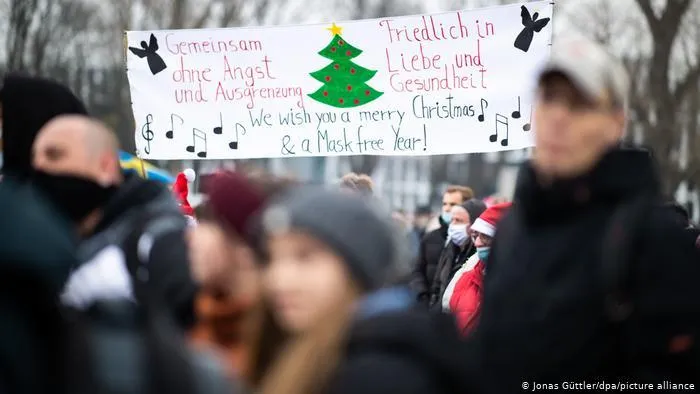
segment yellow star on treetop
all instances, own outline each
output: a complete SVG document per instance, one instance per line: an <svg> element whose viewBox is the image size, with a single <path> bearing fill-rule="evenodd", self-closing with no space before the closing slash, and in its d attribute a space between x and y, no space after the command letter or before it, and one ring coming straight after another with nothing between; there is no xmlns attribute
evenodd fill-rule
<svg viewBox="0 0 700 394"><path fill-rule="evenodd" d="M333 35L340 35L342 32L342 28L333 23L331 27L327 28L331 33Z"/></svg>

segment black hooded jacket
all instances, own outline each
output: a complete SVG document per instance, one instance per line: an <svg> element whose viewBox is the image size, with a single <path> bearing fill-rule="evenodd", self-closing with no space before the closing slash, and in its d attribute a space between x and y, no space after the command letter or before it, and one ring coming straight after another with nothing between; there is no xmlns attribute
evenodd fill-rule
<svg viewBox="0 0 700 394"><path fill-rule="evenodd" d="M26 178L31 172L32 145L40 129L53 118L60 115L73 114L87 115L87 111L82 103L68 88L53 81L41 78L24 76L17 74L11 74L5 77L0 93L0 106L2 104L3 174L22 178Z"/></svg>
<svg viewBox="0 0 700 394"><path fill-rule="evenodd" d="M432 314L411 302L412 306L398 307L389 307L359 318L350 331L346 352L327 390L327 394L381 394L390 393L413 394L446 394L470 392L464 361L463 344L458 336L454 319L448 314ZM391 292L396 290L389 289L381 292Z"/></svg>
<svg viewBox="0 0 700 394"><path fill-rule="evenodd" d="M78 252L82 265L78 270L89 264L101 252L111 245L117 245L123 252L134 284L144 274L139 267L143 264L148 273L145 287L134 287L136 298L145 301L142 297L154 297L150 299L162 303L171 311L178 324L183 328L188 328L194 323L194 300L197 289L190 272L188 255L184 235L188 224L169 190L159 183L143 179L135 175L129 175L103 209L103 215L92 236L83 241ZM83 284L72 284L73 288L72 294L81 294L80 299L85 298L85 289L95 287L100 278L91 277ZM144 288L146 292L139 291Z"/></svg>
<svg viewBox="0 0 700 394"><path fill-rule="evenodd" d="M685 229L678 222L675 214L662 204L657 176L651 157L643 151L615 149L606 154L589 174L569 181L559 181L545 187L539 183L531 166L526 163L519 176L513 208L501 221L489 256L489 271L485 277L481 318L473 339L484 393L520 392L522 383L561 383L563 377L572 382L591 381L649 383L658 384L665 380L686 383L696 382L700 376L700 272L699 255ZM604 240L611 218L622 204L645 195L651 203L634 230L624 226L620 231L636 233L624 275L629 282L623 295L631 301L632 313L622 326L613 323L606 314L605 301L610 294L604 283L608 266L603 267ZM567 389L560 384L558 390Z"/></svg>

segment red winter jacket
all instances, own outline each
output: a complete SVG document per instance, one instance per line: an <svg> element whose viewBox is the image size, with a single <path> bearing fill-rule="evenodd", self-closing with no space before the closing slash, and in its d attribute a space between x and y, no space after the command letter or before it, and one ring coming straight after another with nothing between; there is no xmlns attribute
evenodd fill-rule
<svg viewBox="0 0 700 394"><path fill-rule="evenodd" d="M484 263L480 260L472 269L461 276L455 286L454 291L450 300L450 309L456 318L459 330L465 335L469 333L474 329L479 313L482 296L484 271Z"/></svg>

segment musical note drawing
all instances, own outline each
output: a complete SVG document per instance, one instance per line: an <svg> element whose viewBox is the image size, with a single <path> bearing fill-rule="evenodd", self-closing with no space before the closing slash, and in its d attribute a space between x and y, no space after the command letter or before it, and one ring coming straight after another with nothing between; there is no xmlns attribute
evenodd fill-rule
<svg viewBox="0 0 700 394"><path fill-rule="evenodd" d="M151 33L149 43L145 41L140 41L141 48L133 47L128 48L132 53L140 58L146 58L150 70L153 76L168 68L161 56L157 53L159 46L156 38L154 34Z"/></svg>
<svg viewBox="0 0 700 394"><path fill-rule="evenodd" d="M219 115L220 121L219 126L213 128L213 133L217 135L221 135L223 132L223 121L222 114L220 111Z"/></svg>
<svg viewBox="0 0 700 394"><path fill-rule="evenodd" d="M196 155L200 158L207 158L207 137L206 133L198 129L194 128L192 130L192 135L193 141L192 145L188 145L186 148L186 152L195 153L196 150ZM197 141L199 141L204 145L204 149L197 150Z"/></svg>
<svg viewBox="0 0 700 394"><path fill-rule="evenodd" d="M512 118L515 119L519 119L521 116L521 111L520 113L521 107L521 99L519 95L517 98L518 105L517 106L517 110L513 111L511 115Z"/></svg>
<svg viewBox="0 0 700 394"><path fill-rule="evenodd" d="M151 142L154 137L154 132L149 128L153 121L153 117L152 114L146 114L146 121L142 129L142 136L146 142L146 146L144 148L145 153L150 155Z"/></svg>
<svg viewBox="0 0 700 394"><path fill-rule="evenodd" d="M482 98L480 101L481 113L482 114L478 115L478 121L480 122L484 122L485 118L484 111L485 108L488 108L488 101Z"/></svg>
<svg viewBox="0 0 700 394"><path fill-rule="evenodd" d="M502 138L500 144L505 147L508 146L509 140L509 126L508 117L501 114L496 113L495 118L495 132L489 136L489 141L493 143L497 141L499 134L499 125L504 126L505 128L505 138Z"/></svg>
<svg viewBox="0 0 700 394"><path fill-rule="evenodd" d="M530 114L528 120L528 122L523 125L523 131L529 131L531 130L532 114L532 110L533 112L532 105L530 109Z"/></svg>
<svg viewBox="0 0 700 394"><path fill-rule="evenodd" d="M237 150L238 148L239 133L245 134L246 130L244 126L239 123L236 123L234 129L235 139L229 142L229 148L233 150ZM223 119L221 111L219 114L220 123L219 121L219 126L213 128L213 133L217 135L222 135L224 130L223 125Z"/></svg>
<svg viewBox="0 0 700 394"><path fill-rule="evenodd" d="M239 149L238 148L239 134L241 134L245 135L246 131L245 127L241 124L240 123L236 123L235 128L235 140L231 141L229 144L230 149L235 150Z"/></svg>
<svg viewBox="0 0 700 394"><path fill-rule="evenodd" d="M180 122L180 126L184 124L184 119L178 115L174 114L171 114L170 118L171 124L171 129L167 131L166 132L166 138L171 139L175 138L174 137L175 128L174 121L176 117Z"/></svg>
<svg viewBox="0 0 700 394"><path fill-rule="evenodd" d="M516 38L514 43L514 47L524 52L528 52L533 39L536 32L540 32L549 22L551 18L546 18L538 20L539 13L535 12L531 17L529 10L523 5L521 7L521 17L523 28Z"/></svg>

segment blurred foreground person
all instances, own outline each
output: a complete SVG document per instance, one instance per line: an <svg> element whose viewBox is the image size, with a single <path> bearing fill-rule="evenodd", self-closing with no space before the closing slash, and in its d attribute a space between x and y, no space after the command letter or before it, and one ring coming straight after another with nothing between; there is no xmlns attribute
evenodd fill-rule
<svg viewBox="0 0 700 394"><path fill-rule="evenodd" d="M268 208L264 213L262 222L266 237L264 245L267 257L264 275L265 296L271 307L274 320L288 336L287 345L264 377L259 392L263 394L372 393L454 393L463 392L459 343L453 321L448 315L431 315L423 308L416 308L414 297L407 287L381 287L391 279L393 266L401 256L402 237L397 236L388 213L384 214L358 195L313 188L299 188Z"/></svg>
<svg viewBox="0 0 700 394"><path fill-rule="evenodd" d="M61 317L57 307L59 295L77 258L75 254L75 243L67 223L51 205L27 185L18 183L14 176L0 181L0 278L0 366L0 393L25 393L29 394L60 393L61 372L57 367L61 365L60 353L64 340L60 331Z"/></svg>
<svg viewBox="0 0 700 394"><path fill-rule="evenodd" d="M190 231L189 241L192 270L201 287L196 304L197 324L191 334L196 343L214 346L226 355L231 376L240 376L250 383L251 379L251 337L259 319L257 315L262 301L260 285L259 265L254 250L256 244L253 225L270 195L282 192L284 185L278 182L279 190L274 190L273 179L251 179L238 172L222 171L208 177L204 190L208 198L200 212L198 226Z"/></svg>
<svg viewBox="0 0 700 394"><path fill-rule="evenodd" d="M658 178L651 155L644 151L619 147L625 126L629 80L623 66L600 46L585 39L561 37L554 44L549 62L540 75L534 114L535 146L533 158L523 165L517 183L513 208L499 224L489 258L481 313L474 340L478 352L474 360L484 393L521 392L524 382L559 382L563 376L572 382L592 381L648 383L696 383L700 377L700 298L698 253L685 236L685 231L662 201Z"/></svg>
<svg viewBox="0 0 700 394"><path fill-rule="evenodd" d="M102 124L83 116L59 116L42 128L34 143L33 163L35 170L32 181L75 226L83 240L79 250L80 263L72 273L62 298L68 305L86 309L94 300L120 298L135 299L142 302L146 296L163 305L184 329L193 323L194 299L196 288L190 274L184 235L187 223L171 193L161 184L132 175L123 176L118 157L118 146L115 136ZM134 235L139 237L138 255L144 263L138 262L132 257L136 251L126 248L125 241ZM135 294L133 281L147 282L147 294Z"/></svg>
<svg viewBox="0 0 700 394"><path fill-rule="evenodd" d="M7 201L5 207L10 210L1 216L6 224L10 224L16 228L15 232L4 234L5 245L15 252L24 251L35 258L52 260L54 253L57 264L36 264L37 273L51 279L53 287L66 280L74 262L75 246L77 238L70 230L70 223L47 202L46 196L29 182L33 176L32 159L32 145L41 128L48 122L57 116L64 114L86 114L85 108L78 98L66 87L52 80L12 73L4 78L0 87L0 136L2 137L3 173L3 192ZM26 224L26 231L21 230ZM32 237L27 234L38 234ZM47 236L40 236L43 232Z"/></svg>
<svg viewBox="0 0 700 394"><path fill-rule="evenodd" d="M80 394L103 393L126 394L144 393L199 394L225 394L238 393L226 379L216 359L208 354L187 349L183 338L167 313L147 302L140 308L129 300L96 300L86 309L78 311L60 305L59 296L70 268L78 262L69 229L49 204L40 204L33 194L22 193L26 188L14 189L14 178L0 182L0 210L4 209L0 226L0 312L2 319L0 327L0 392L31 394ZM136 243L132 237L127 243Z"/></svg>
<svg viewBox="0 0 700 394"><path fill-rule="evenodd" d="M62 381L57 366L61 364L60 355L63 339L59 326L62 317L56 305L58 297L77 259L75 252L76 237L72 236L69 224L38 191L27 182L32 175L31 154L32 144L41 127L55 116L66 113L86 113L84 106L67 88L53 81L10 73L4 78L0 87L0 127L3 151L3 178L0 184L0 312L1 321L0 330L0 393L59 393Z"/></svg>
<svg viewBox="0 0 700 394"><path fill-rule="evenodd" d="M21 260L25 251L28 255L29 264L34 258L47 259L53 263L36 264L37 273L52 281L53 291L66 280L75 261L75 253L74 249L77 239L69 229L71 224L66 221L61 212L56 212L41 191L36 189L28 181L33 177L32 158L32 146L37 135L42 127L57 116L65 114L86 114L86 109L77 97L66 87L52 80L12 73L4 78L0 87L0 137L2 137L3 173L3 193L8 211L0 216L5 224L11 225L16 231L6 228L3 239L5 246L14 253L21 252L7 261Z"/></svg>

